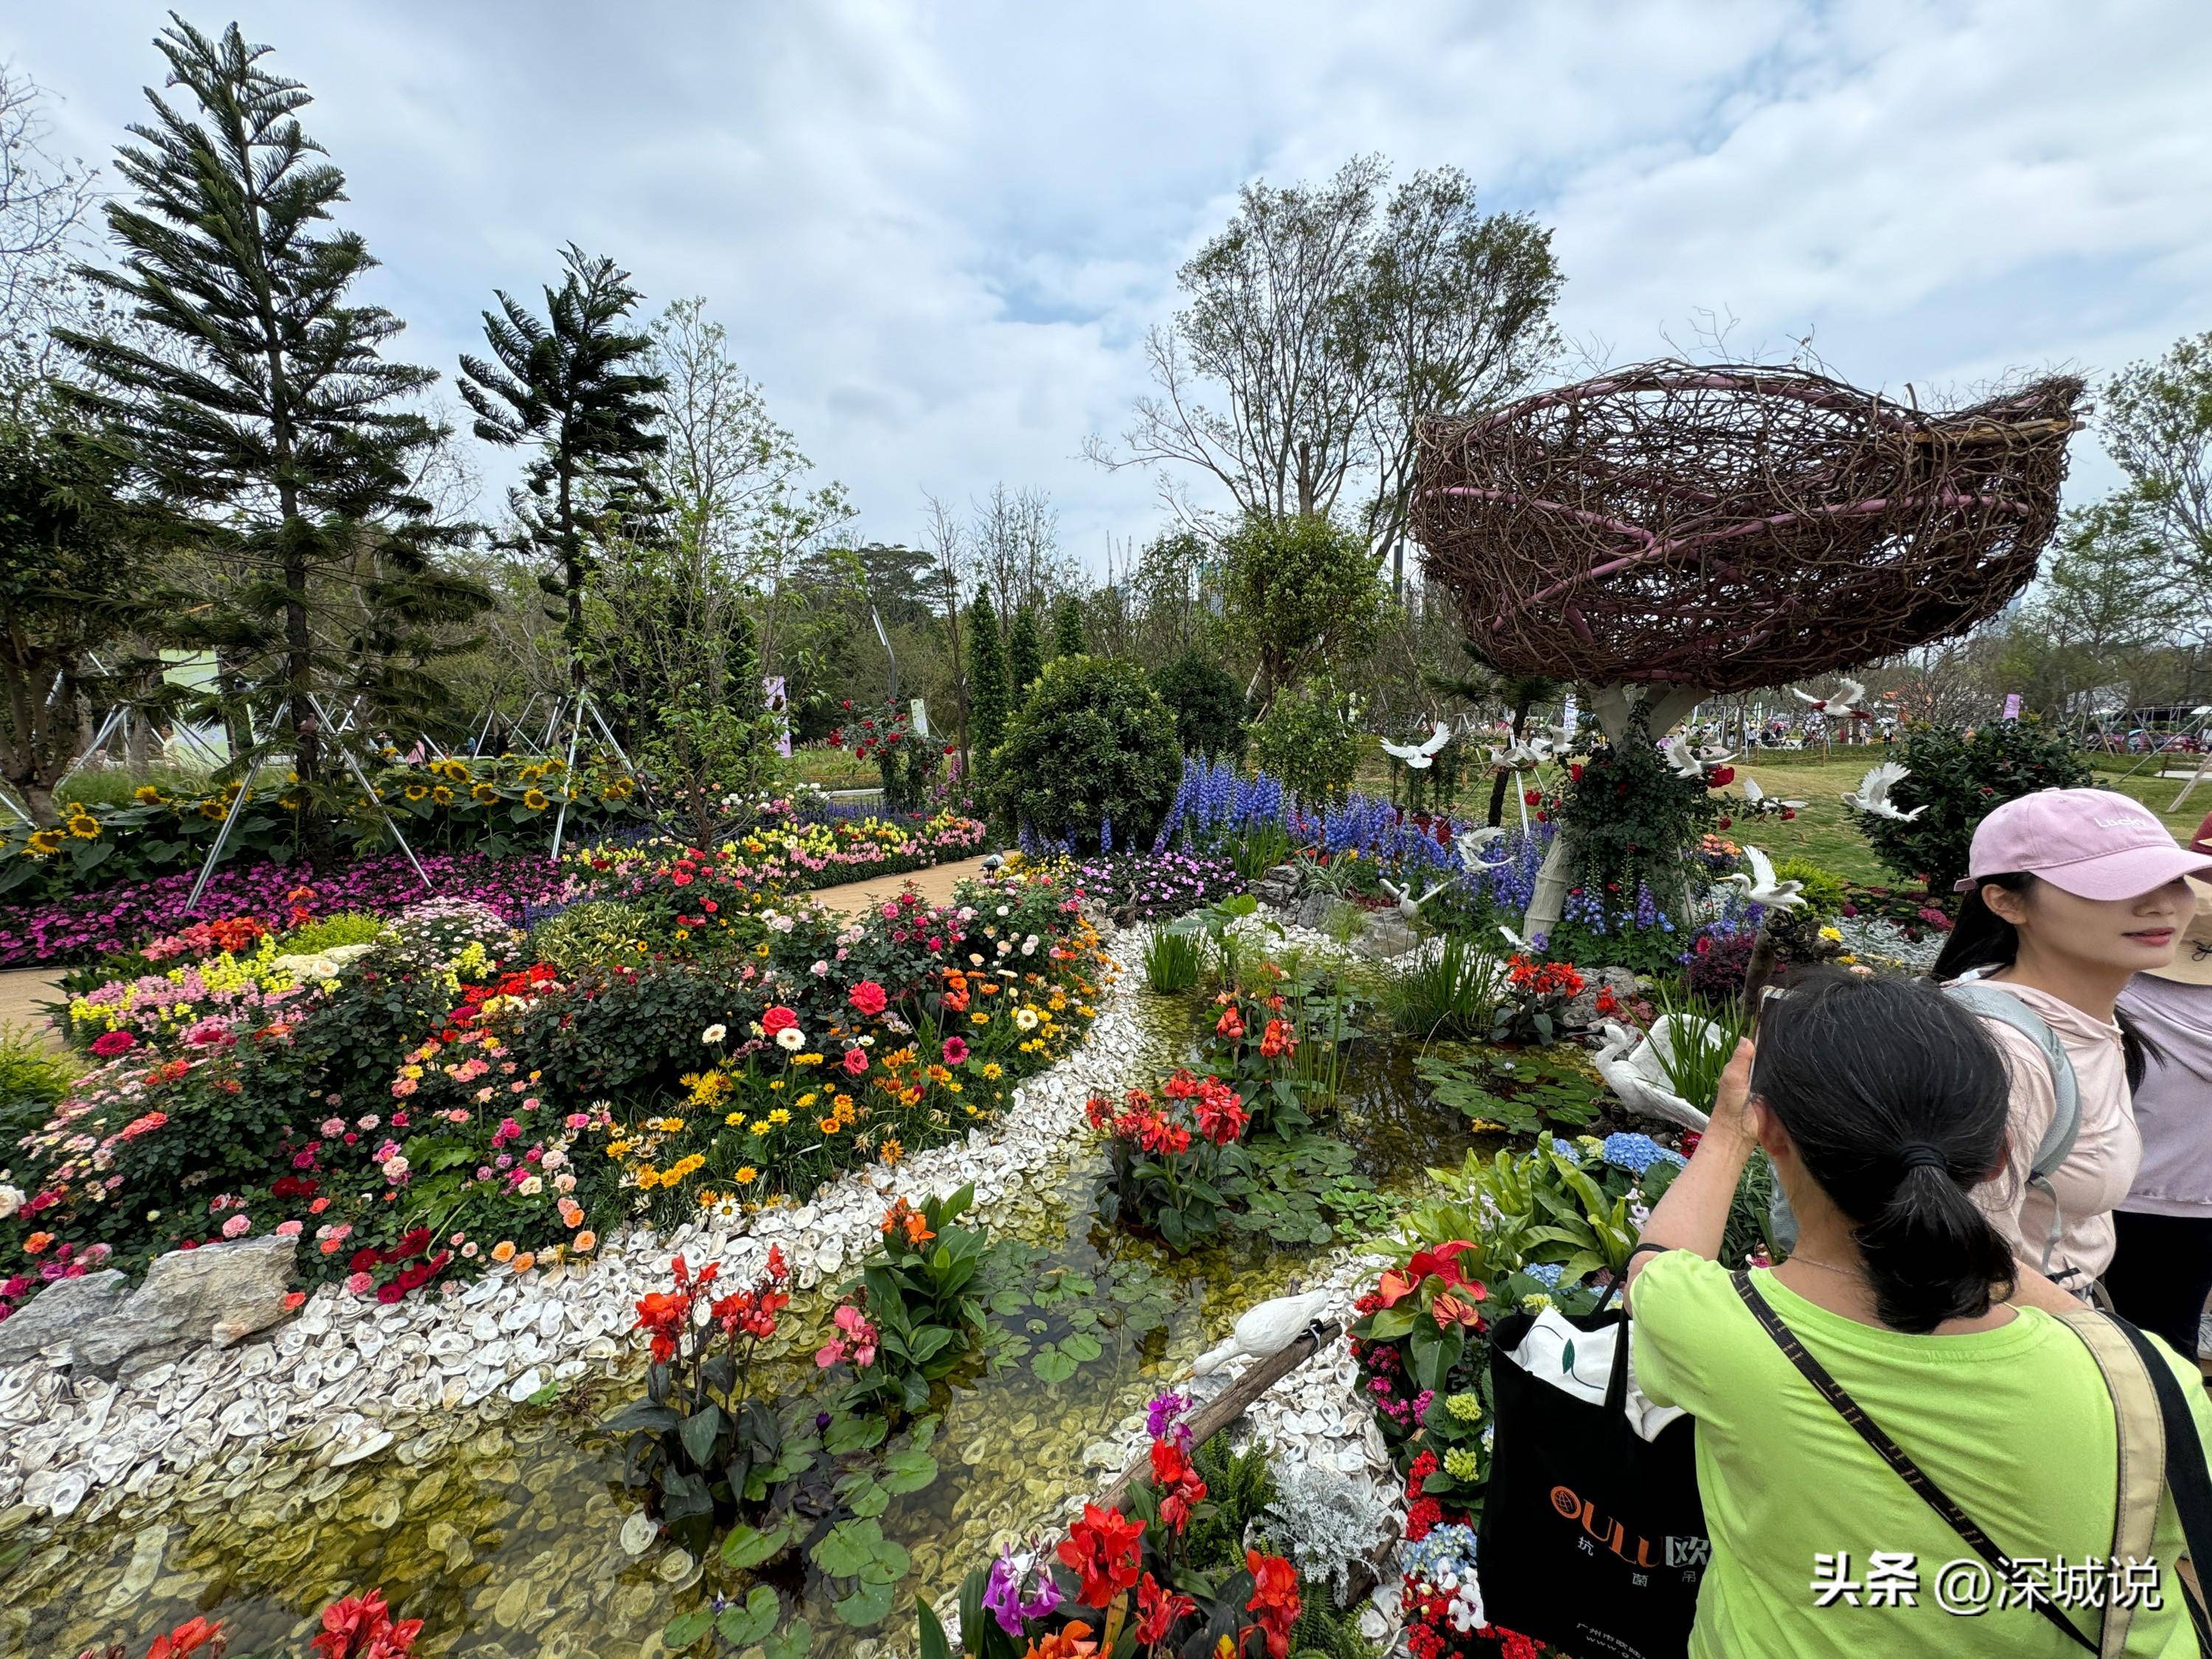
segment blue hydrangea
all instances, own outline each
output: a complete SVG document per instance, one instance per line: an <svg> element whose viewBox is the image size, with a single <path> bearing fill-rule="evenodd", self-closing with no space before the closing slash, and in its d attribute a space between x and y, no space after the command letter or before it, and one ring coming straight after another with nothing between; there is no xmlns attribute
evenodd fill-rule
<svg viewBox="0 0 2212 1659"><path fill-rule="evenodd" d="M1401 1570L1409 1577L1435 1584L1448 1577L1456 1579L1474 1571L1478 1537L1474 1528L1462 1524L1442 1524L1433 1527L1424 1539L1401 1546Z"/></svg>
<svg viewBox="0 0 2212 1659"><path fill-rule="evenodd" d="M1650 1136L1643 1133L1615 1133L1604 1140L1601 1155L1607 1162L1628 1170L1641 1176L1654 1162L1665 1161L1680 1166L1686 1163L1681 1155L1662 1146Z"/></svg>
<svg viewBox="0 0 2212 1659"><path fill-rule="evenodd" d="M1528 1264L1523 1270L1527 1274L1546 1286L1547 1290L1556 1290L1562 1276L1564 1264L1558 1263Z"/></svg>

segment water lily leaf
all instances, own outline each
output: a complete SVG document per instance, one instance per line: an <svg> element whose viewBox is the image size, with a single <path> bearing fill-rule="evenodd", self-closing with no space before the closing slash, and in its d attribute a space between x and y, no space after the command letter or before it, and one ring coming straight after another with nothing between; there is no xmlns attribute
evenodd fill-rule
<svg viewBox="0 0 2212 1659"><path fill-rule="evenodd" d="M1060 1345L1062 1352L1071 1356L1079 1363L1087 1363L1100 1358L1103 1352L1103 1346L1095 1336L1081 1332L1076 1332L1062 1339Z"/></svg>
<svg viewBox="0 0 2212 1659"><path fill-rule="evenodd" d="M725 1565L738 1570L754 1568L782 1551L791 1542L792 1528L787 1520L763 1530L739 1522L726 1537L720 1549Z"/></svg>
<svg viewBox="0 0 2212 1659"><path fill-rule="evenodd" d="M883 1483L890 1493L904 1494L924 1489L935 1480L939 1471L938 1461L927 1451L911 1449L890 1454L884 1461Z"/></svg>
<svg viewBox="0 0 2212 1659"><path fill-rule="evenodd" d="M941 1425L941 1419L935 1413L920 1419L915 1423L909 1437L911 1448L917 1451L926 1451L933 1443Z"/></svg>
<svg viewBox="0 0 2212 1659"><path fill-rule="evenodd" d="M890 1612L894 1598L894 1586L890 1583L860 1585L850 1595L836 1599L832 1605L839 1618L848 1625L856 1628L865 1628L880 1623Z"/></svg>
<svg viewBox="0 0 2212 1659"><path fill-rule="evenodd" d="M867 1518L842 1522L833 1527L814 1547L811 1557L822 1571L833 1577L853 1578L859 1577L863 1568L878 1559L887 1546L877 1520Z"/></svg>
<svg viewBox="0 0 2212 1659"><path fill-rule="evenodd" d="M727 1607L714 1622L715 1634L730 1647L743 1649L772 1633L781 1610L776 1592L767 1585L755 1585L742 1604Z"/></svg>
<svg viewBox="0 0 2212 1659"><path fill-rule="evenodd" d="M1055 1384L1071 1378L1078 1368L1078 1362L1057 1344L1045 1344L1031 1358L1031 1370L1039 1379L1049 1384Z"/></svg>
<svg viewBox="0 0 2212 1659"><path fill-rule="evenodd" d="M841 1498L854 1516L864 1517L879 1516L888 1508L890 1492L885 1486L871 1477L863 1475L854 1479L849 1487L841 1482Z"/></svg>
<svg viewBox="0 0 2212 1659"><path fill-rule="evenodd" d="M711 1607L695 1610L678 1615L666 1625L662 1634L663 1644L672 1650L680 1650L694 1644L710 1632L714 1626L715 1616Z"/></svg>
<svg viewBox="0 0 2212 1659"><path fill-rule="evenodd" d="M823 1435L823 1448L833 1455L842 1455L870 1449L880 1443L889 1431L884 1419L873 1416L847 1415L836 1419Z"/></svg>
<svg viewBox="0 0 2212 1659"><path fill-rule="evenodd" d="M766 1638L763 1647L764 1659L803 1659L811 1647L813 1633L811 1625L805 1620L797 1620L781 1631Z"/></svg>

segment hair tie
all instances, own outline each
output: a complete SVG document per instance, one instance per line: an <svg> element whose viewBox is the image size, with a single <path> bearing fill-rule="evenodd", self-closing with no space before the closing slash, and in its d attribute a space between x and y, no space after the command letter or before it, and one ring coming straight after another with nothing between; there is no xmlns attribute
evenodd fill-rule
<svg viewBox="0 0 2212 1659"><path fill-rule="evenodd" d="M1949 1173L1949 1158L1943 1151L1931 1143L1917 1141L1906 1144L1899 1149L1899 1158L1903 1170L1907 1172L1923 1167L1939 1169Z"/></svg>

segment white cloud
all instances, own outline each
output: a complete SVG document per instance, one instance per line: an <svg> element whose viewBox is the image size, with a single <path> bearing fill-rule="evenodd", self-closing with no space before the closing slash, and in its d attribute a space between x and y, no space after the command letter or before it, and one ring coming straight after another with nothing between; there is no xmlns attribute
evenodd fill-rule
<svg viewBox="0 0 2212 1659"><path fill-rule="evenodd" d="M1495 207L1529 210L1558 228L1566 330L1625 357L1659 354L1701 307L1737 317L1735 344L1773 346L1808 332L1837 374L1863 383L1934 389L2052 362L2101 372L2212 324L2212 131L2201 118L2212 42L2188 0L2096 6L1855 0L1802 9L1699 0L1560 6L1140 3L1081 9L1000 3L935 9L860 0L805 6L563 3L456 7L428 0L332 0L313 8L249 0L241 19L318 97L306 119L350 177L351 220L385 262L377 295L410 319L409 355L450 373L495 285L533 295L568 239L619 258L655 299L703 293L810 453L854 489L868 534L911 536L922 487L959 499L1000 478L1052 491L1069 549L1096 563L1108 536L1144 535L1158 517L1147 480L1097 472L1076 457L1086 433L1116 431L1143 380L1137 339L1174 306L1173 269L1222 219L1241 182L1325 174L1354 150L1468 168ZM65 97L64 136L88 157L108 155L157 67L153 0L78 0L0 17L0 49ZM2076 478L2098 483L2110 470L2086 456Z"/></svg>

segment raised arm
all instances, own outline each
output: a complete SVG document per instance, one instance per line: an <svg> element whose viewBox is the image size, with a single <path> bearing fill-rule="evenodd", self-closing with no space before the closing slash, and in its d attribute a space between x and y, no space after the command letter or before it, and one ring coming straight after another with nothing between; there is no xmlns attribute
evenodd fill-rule
<svg viewBox="0 0 2212 1659"><path fill-rule="evenodd" d="M1711 1118L1690 1162L1667 1190L1642 1231L1641 1243L1671 1249L1687 1249L1711 1260L1718 1256L1729 1209L1741 1176L1756 1141L1749 1125L1747 1107L1754 1051L1752 1042L1741 1040L1721 1079ZM1629 1263L1628 1277L1631 1288L1652 1252L1641 1250Z"/></svg>

